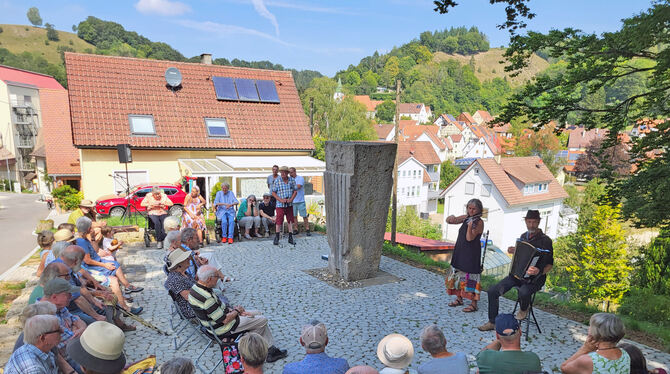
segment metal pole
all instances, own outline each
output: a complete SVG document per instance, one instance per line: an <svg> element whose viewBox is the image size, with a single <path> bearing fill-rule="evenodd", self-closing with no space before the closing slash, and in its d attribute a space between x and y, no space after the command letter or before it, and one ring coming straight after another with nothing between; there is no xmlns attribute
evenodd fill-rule
<svg viewBox="0 0 670 374"><path fill-rule="evenodd" d="M314 100L313 98L314 97L310 98L310 132L313 137L314 134L314 122L313 118L314 106Z"/></svg>
<svg viewBox="0 0 670 374"><path fill-rule="evenodd" d="M396 245L397 214L397 199L398 177L398 152L397 150L394 164L393 175L392 205L391 232L391 241L392 245ZM400 92L400 80L397 80L396 85L396 105L395 122L394 141L398 146L399 138L399 114Z"/></svg>

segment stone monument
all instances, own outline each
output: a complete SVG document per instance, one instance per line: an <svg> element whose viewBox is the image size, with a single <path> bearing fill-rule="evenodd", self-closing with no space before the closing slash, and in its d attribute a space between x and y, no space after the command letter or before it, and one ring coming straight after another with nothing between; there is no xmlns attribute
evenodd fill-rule
<svg viewBox="0 0 670 374"><path fill-rule="evenodd" d="M328 260L329 271L334 274L338 272L344 280L353 281L374 277L379 269L385 230L393 183L393 170L397 147L396 143L366 142L342 142L328 141L325 146L326 168L324 179L328 240L331 251Z"/></svg>

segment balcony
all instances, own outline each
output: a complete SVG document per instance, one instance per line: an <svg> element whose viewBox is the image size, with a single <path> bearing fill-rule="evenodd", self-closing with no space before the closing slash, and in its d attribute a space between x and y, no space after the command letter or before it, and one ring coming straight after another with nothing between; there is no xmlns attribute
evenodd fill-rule
<svg viewBox="0 0 670 374"><path fill-rule="evenodd" d="M17 163L17 165L20 171L34 171L35 169L35 163L25 161L21 161Z"/></svg>
<svg viewBox="0 0 670 374"><path fill-rule="evenodd" d="M429 201L430 200L431 200L439 198L440 191L436 190L434 190L428 189L427 197Z"/></svg>
<svg viewBox="0 0 670 374"><path fill-rule="evenodd" d="M34 147L34 140L31 136L30 138L19 138L16 144L17 148L28 148L30 149Z"/></svg>

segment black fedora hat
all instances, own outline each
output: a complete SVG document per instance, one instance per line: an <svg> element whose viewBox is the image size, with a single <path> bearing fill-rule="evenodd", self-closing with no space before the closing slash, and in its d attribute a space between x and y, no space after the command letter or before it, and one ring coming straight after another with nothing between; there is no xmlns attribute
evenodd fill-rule
<svg viewBox="0 0 670 374"><path fill-rule="evenodd" d="M96 321L87 327L81 336L70 341L67 345L67 353L73 360L85 368L101 374L113 374L121 372L125 366L126 362L126 358L123 349L125 341L125 337L123 331L115 325L102 321Z"/></svg>
<svg viewBox="0 0 670 374"><path fill-rule="evenodd" d="M540 214L541 213L537 210L528 210L524 219L541 219Z"/></svg>

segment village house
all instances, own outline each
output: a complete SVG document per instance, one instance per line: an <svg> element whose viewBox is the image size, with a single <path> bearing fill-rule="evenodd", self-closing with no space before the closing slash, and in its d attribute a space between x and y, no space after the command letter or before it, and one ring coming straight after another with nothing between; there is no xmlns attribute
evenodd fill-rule
<svg viewBox="0 0 670 374"><path fill-rule="evenodd" d="M67 91L51 76L6 66L0 66L0 104L0 137L2 146L0 152L0 179L9 179L19 183L22 188L32 188L39 192L45 193L49 191L45 177L47 172L55 181L69 184L75 188L79 188L78 152L73 148L71 141Z"/></svg>
<svg viewBox="0 0 670 374"><path fill-rule="evenodd" d="M484 208L482 219L485 223L485 230L490 230L489 238L499 249L514 246L519 235L527 230L523 218L528 209L539 210L542 218L540 227L550 238L556 238L560 211L563 200L569 196L537 155L530 157L521 157L477 159L453 182L439 195L445 199L444 215L459 215L466 214L466 204L471 199L476 198L482 201ZM442 224L443 237L449 240L456 240L459 226Z"/></svg>
<svg viewBox="0 0 670 374"><path fill-rule="evenodd" d="M118 162L117 144L131 144L133 162L128 164L131 185L146 182L163 182L178 183L186 176L194 177L208 203L212 189L219 182L227 182L239 198L253 193L258 196L267 190L266 177L274 164L292 166L306 179L306 192L322 193L322 178L326 164L311 157L314 147L308 122L303 110L291 72L211 65L211 55L203 55L203 63L190 63L72 53L65 53L69 89L74 144L80 151L82 186L85 197L91 199L119 191L118 179L125 179L124 165Z"/></svg>
<svg viewBox="0 0 670 374"><path fill-rule="evenodd" d="M440 160L438 156L435 152L430 142L414 141L398 142L398 176L397 193L399 206L410 206L425 219L430 214L437 212L437 201L439 194L440 166Z"/></svg>
<svg viewBox="0 0 670 374"><path fill-rule="evenodd" d="M606 129L595 129L587 130L582 126L574 126L569 130L568 149L566 163L564 167L565 172L569 174L574 174L576 162L585 152L590 143L595 139L604 139L608 133Z"/></svg>
<svg viewBox="0 0 670 374"><path fill-rule="evenodd" d="M393 124L376 124L375 126L374 124L375 132L376 130L378 136L378 140L383 141L391 141L394 139L395 133L395 125Z"/></svg>
<svg viewBox="0 0 670 374"><path fill-rule="evenodd" d="M400 117L408 117L420 124L427 123L431 120L432 114L431 109L422 103L402 103L398 105L398 109Z"/></svg>
<svg viewBox="0 0 670 374"><path fill-rule="evenodd" d="M362 104L366 107L366 117L369 119L374 119L376 116L376 107L384 101L378 100L372 100L369 95L354 95L354 99Z"/></svg>
<svg viewBox="0 0 670 374"><path fill-rule="evenodd" d="M472 117L477 124L480 125L484 125L490 122L494 119L488 111L484 110L477 110L473 116Z"/></svg>

